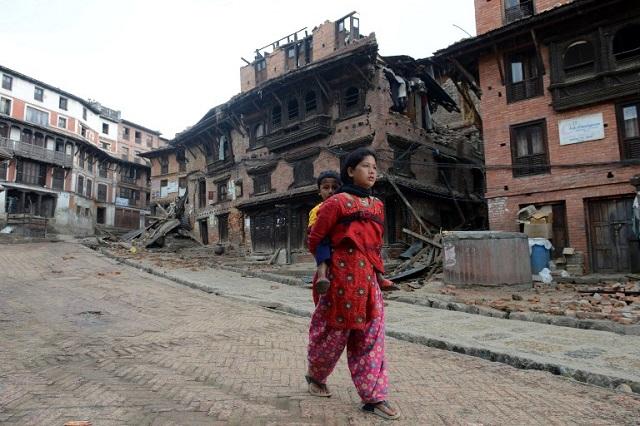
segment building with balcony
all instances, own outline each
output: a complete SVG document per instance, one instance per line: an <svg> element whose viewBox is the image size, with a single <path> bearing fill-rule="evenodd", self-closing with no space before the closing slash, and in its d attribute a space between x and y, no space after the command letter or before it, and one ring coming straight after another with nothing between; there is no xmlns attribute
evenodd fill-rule
<svg viewBox="0 0 640 426"><path fill-rule="evenodd" d="M483 227L486 215L481 194L483 181L481 153L465 134L438 125L432 117L437 108L460 114L457 105L437 83L430 61L418 61L406 56L383 58L379 56L375 34L361 35L358 15L352 13L335 21L327 21L310 31L304 29L256 50L255 58L240 69L241 92L225 103L213 108L199 121L169 143L176 152L184 153L189 200L187 208L195 233L205 243L220 243L244 253L270 253L283 248L293 260L306 254L305 239L309 209L319 202L316 178L323 170L338 170L344 156L357 147L371 147L378 152L381 179L373 190L386 204L388 247L405 247L410 240L403 229L473 227ZM164 187L156 181L167 175L155 171L165 163L166 150L144 154L152 159L152 188Z"/></svg>
<svg viewBox="0 0 640 426"><path fill-rule="evenodd" d="M482 115L490 228L497 230L514 231L521 229L516 217L519 209L528 205L549 206L553 213L552 222L547 230L558 255L567 246L584 253L587 270L600 273L625 272L640 267L640 245L631 225L634 188L629 184L630 178L640 172L640 2L620 0L573 0L495 1L475 0L477 36L463 40L436 53L436 60L457 83L474 87L481 97L480 110Z"/></svg>
<svg viewBox="0 0 640 426"><path fill-rule="evenodd" d="M117 155L118 134L121 121L120 112L104 107L96 102L86 100L48 84L13 70L0 66L2 81L0 88L0 178L0 226L10 222L13 216L28 216L47 219L50 230L72 234L92 234L96 225L125 228L138 228L143 222L148 210L149 188L149 167L143 159L125 158Z"/></svg>

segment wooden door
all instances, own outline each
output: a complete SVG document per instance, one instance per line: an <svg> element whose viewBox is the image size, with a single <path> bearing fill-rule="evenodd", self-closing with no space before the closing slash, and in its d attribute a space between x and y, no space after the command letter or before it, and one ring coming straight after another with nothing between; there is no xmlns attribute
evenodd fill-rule
<svg viewBox="0 0 640 426"><path fill-rule="evenodd" d="M632 198L622 198L620 199L596 200L588 202L589 236L592 272L608 273L623 272L630 272L631 266L630 241L632 237L631 219L632 209Z"/></svg>
<svg viewBox="0 0 640 426"><path fill-rule="evenodd" d="M209 244L208 219L204 219L199 221L199 226L201 241L203 245L207 245Z"/></svg>
<svg viewBox="0 0 640 426"><path fill-rule="evenodd" d="M274 249L274 215L270 213L268 214L256 215L251 218L251 230L253 251L258 252L264 252L271 253Z"/></svg>

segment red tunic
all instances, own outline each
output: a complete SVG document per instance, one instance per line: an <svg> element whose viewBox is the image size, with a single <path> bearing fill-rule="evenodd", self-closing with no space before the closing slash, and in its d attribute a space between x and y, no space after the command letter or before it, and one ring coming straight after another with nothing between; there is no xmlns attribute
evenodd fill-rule
<svg viewBox="0 0 640 426"><path fill-rule="evenodd" d="M375 302L372 286L377 286L376 271L385 272L381 255L384 227L384 212L383 203L375 197L363 198L345 193L339 193L326 200L319 209L316 223L312 228L308 238L310 251L315 254L316 248L325 236L329 236L332 250L328 274L331 284L326 296L328 303L324 317L331 327L346 329L364 329L367 323L380 315ZM314 300L317 306L318 296L314 287Z"/></svg>

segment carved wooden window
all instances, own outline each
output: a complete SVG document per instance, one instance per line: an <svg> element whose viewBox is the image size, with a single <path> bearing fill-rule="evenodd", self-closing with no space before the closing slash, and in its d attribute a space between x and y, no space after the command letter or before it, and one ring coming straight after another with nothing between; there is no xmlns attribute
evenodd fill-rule
<svg viewBox="0 0 640 426"><path fill-rule="evenodd" d="M102 202L106 202L107 200L107 185L105 184L98 184L97 189L97 200Z"/></svg>
<svg viewBox="0 0 640 426"><path fill-rule="evenodd" d="M563 57L563 68L564 72L567 77L591 73L594 71L595 59L595 48L592 42L587 40L580 40L569 45L565 51Z"/></svg>
<svg viewBox="0 0 640 426"><path fill-rule="evenodd" d="M279 105L277 105L272 108L271 116L271 120L272 128L277 128L281 126L282 122L282 107Z"/></svg>
<svg viewBox="0 0 640 426"><path fill-rule="evenodd" d="M86 197L91 199L92 195L93 184L92 180L88 179L86 181Z"/></svg>
<svg viewBox="0 0 640 426"><path fill-rule="evenodd" d="M350 86L343 92L342 101L342 107L341 116L347 116L359 113L362 109L362 96L361 91L358 87Z"/></svg>
<svg viewBox="0 0 640 426"><path fill-rule="evenodd" d="M542 95L543 89L542 78L538 71L537 57L534 50L510 55L506 61L508 68L507 101L514 102Z"/></svg>
<svg viewBox="0 0 640 426"><path fill-rule="evenodd" d="M217 202L221 202L229 200L228 199L228 194L227 190L228 186L228 181L224 181L217 184L217 192L218 196L217 198Z"/></svg>
<svg viewBox="0 0 640 426"><path fill-rule="evenodd" d="M305 98L305 113L307 114L311 114L317 111L318 106L317 103L317 95L315 91L310 91L306 93Z"/></svg>
<svg viewBox="0 0 640 426"><path fill-rule="evenodd" d="M267 172L258 174L253 177L254 187L254 194L262 194L267 193L271 191L271 174Z"/></svg>
<svg viewBox="0 0 640 426"><path fill-rule="evenodd" d="M54 167L53 170L52 189L57 190L64 190L64 184L65 174L64 169L58 167Z"/></svg>
<svg viewBox="0 0 640 426"><path fill-rule="evenodd" d="M634 101L636 102L619 105L617 109L618 123L621 146L622 159L640 159L640 123L639 119L640 111L640 101Z"/></svg>
<svg viewBox="0 0 640 426"><path fill-rule="evenodd" d="M161 169L160 174L163 175L168 174L169 172L169 160L167 156L161 156L160 159L160 163Z"/></svg>
<svg viewBox="0 0 640 426"><path fill-rule="evenodd" d="M259 123L255 125L254 126L251 134L250 141L250 147L252 148L256 147L261 146L263 141L262 140L265 134L265 130L264 125L263 123Z"/></svg>
<svg viewBox="0 0 640 426"><path fill-rule="evenodd" d="M547 146L546 123L545 119L536 121L512 126L510 127L513 174L514 177L518 177L548 173L550 168Z"/></svg>
<svg viewBox="0 0 640 426"><path fill-rule="evenodd" d="M76 191L77 193L82 195L84 192L84 177L82 176L78 176L77 179L77 186Z"/></svg>
<svg viewBox="0 0 640 426"><path fill-rule="evenodd" d="M294 98L289 100L287 108L287 117L289 121L294 121L298 119L299 117L299 103L297 98Z"/></svg>
<svg viewBox="0 0 640 426"><path fill-rule="evenodd" d="M617 63L622 62L640 60L640 24L630 24L619 29L616 33L613 39L613 55Z"/></svg>

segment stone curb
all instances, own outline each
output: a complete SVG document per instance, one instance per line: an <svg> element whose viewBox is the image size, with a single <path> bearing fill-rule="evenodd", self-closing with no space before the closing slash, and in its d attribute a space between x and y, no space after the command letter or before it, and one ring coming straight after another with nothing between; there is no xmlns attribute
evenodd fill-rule
<svg viewBox="0 0 640 426"><path fill-rule="evenodd" d="M533 322L551 325L581 329L605 331L623 335L633 335L640 336L640 324L626 325L617 323L613 321L580 319L572 317L554 315L531 312L506 312L488 307L472 305L444 300L434 297L427 297L423 300L406 296L394 296L386 299L403 303L414 304L434 308L460 312L496 318ZM266 272L252 272L242 268L222 264L219 268L287 285L302 287L306 285L298 278L293 278Z"/></svg>
<svg viewBox="0 0 640 426"><path fill-rule="evenodd" d="M522 369L531 369L545 371L596 386L614 389L621 384L627 384L634 393L640 394L640 382L632 381L611 375L596 373L564 366L556 363L549 363L525 357L462 344L442 339L408 333L396 330L392 327L387 327L386 334L391 337L418 344L480 358L494 362L498 362ZM107 257L150 274L161 277L188 287L233 300L260 306L264 308L304 317L310 317L312 312L277 302L253 301L226 294L225 292L213 287L186 280L116 255L101 247L95 248L84 246L89 249L97 251ZM233 272L246 273L247 271L240 268L227 267L226 269ZM259 277L259 273L250 275ZM414 303L432 307L425 304ZM494 310L503 314L505 312ZM237 269L236 272L229 268Z"/></svg>

